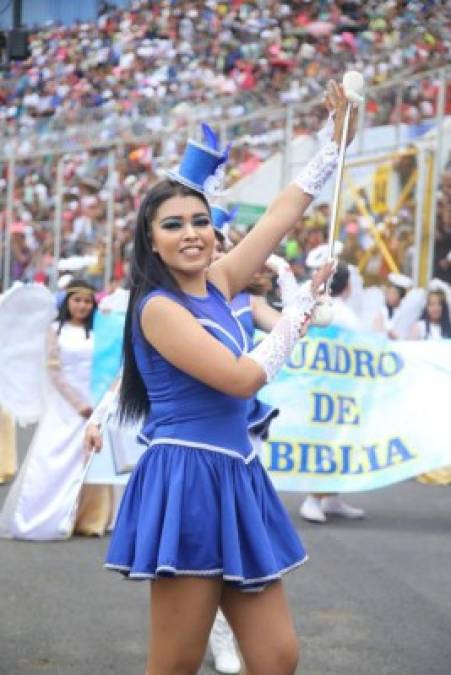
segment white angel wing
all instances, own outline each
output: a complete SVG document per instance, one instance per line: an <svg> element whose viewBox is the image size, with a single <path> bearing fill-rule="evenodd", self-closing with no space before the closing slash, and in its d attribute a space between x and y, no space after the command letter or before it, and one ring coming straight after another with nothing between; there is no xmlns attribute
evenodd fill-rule
<svg viewBox="0 0 451 675"><path fill-rule="evenodd" d="M56 313L55 300L47 288L38 284L21 285L12 286L0 299L0 405L7 410L23 425L37 421L42 413L44 406L46 343L47 333Z"/></svg>
<svg viewBox="0 0 451 675"><path fill-rule="evenodd" d="M392 322L393 331L398 335L400 339L408 339L412 326L419 318L425 305L426 297L426 291L421 288L414 288L405 295L399 306L394 312Z"/></svg>
<svg viewBox="0 0 451 675"><path fill-rule="evenodd" d="M363 289L362 298L362 309L360 315L365 329L370 331L373 330L373 323L378 312L380 312L385 303L385 298L383 290L377 286L372 286L367 288Z"/></svg>

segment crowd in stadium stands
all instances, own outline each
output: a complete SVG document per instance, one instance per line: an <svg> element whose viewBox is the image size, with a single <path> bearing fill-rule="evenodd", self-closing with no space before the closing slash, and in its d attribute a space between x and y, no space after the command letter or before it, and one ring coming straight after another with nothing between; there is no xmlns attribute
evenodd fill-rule
<svg viewBox="0 0 451 675"><path fill-rule="evenodd" d="M165 124L167 115L179 105L183 108L207 104L215 116L235 118L265 106L295 101L308 101L321 94L327 81L352 66L362 71L368 83L379 84L407 69L413 72L446 63L451 57L451 8L447 2L379 1L346 0L305 2L301 0L285 3L274 0L247 2L236 0L178 1L164 0L160 2L134 2L130 11L119 10L103 11L97 23L65 27L50 26L31 36L31 59L14 63L3 73L0 90L2 131L43 129L51 122L65 127L76 122L86 123L87 118L104 120L106 136L115 116L125 116L129 121L144 116L149 129L158 130ZM410 123L435 115L437 84L427 78L406 90L400 111L396 109L396 90L381 94L367 103L367 113L373 125L399 118Z"/></svg>
<svg viewBox="0 0 451 675"><path fill-rule="evenodd" d="M250 173L284 141L281 122L261 119L246 127L242 115L290 103L310 103L320 96L326 82L351 66L363 71L368 83L381 84L404 72L415 77L405 87L400 101L395 87L380 90L366 101L366 124L374 125L397 122L418 123L436 114L438 81L420 72L451 61L451 5L446 2L389 2L348 0L282 3L275 0L249 2L209 0L203 1L134 2L128 11L113 9L105 2L97 23L66 28L50 26L31 35L31 59L13 63L0 74L0 136L19 139L14 200L14 222L11 230L12 252L12 279L48 280L53 263L53 224L55 216L56 162L48 153L52 141L63 144L75 128L74 144L91 148L70 154L64 164L64 194L62 216L61 274L83 264L87 276L99 289L103 284L108 193L106 186L108 159L104 148L92 149L93 141L123 140L116 152L113 278L119 280L125 276L136 208L143 194L157 179L160 168L156 156L170 162L179 157L194 110L210 121L229 120L235 123L228 183ZM286 253L302 278L305 253L324 237L327 221L327 207L319 206L287 244ZM409 203L396 221L384 221L384 236L394 245L400 267L408 273L411 266L413 207ZM450 276L451 188L451 171L445 171L438 217L437 246L443 254L438 264L442 276ZM368 233L363 229L356 210L344 215L345 253L351 262L368 243ZM296 120L295 132L315 132L324 121L324 110L320 105ZM5 226L6 163L0 178L0 228ZM129 143L127 138L153 133L154 143ZM162 146L160 130L169 127L175 132ZM447 114L451 113L451 89L447 98ZM378 265L376 252L373 264L376 276ZM24 159L39 151L42 155Z"/></svg>
<svg viewBox="0 0 451 675"><path fill-rule="evenodd" d="M103 286L105 274L106 232L108 193L104 186L108 160L101 152L74 157L65 166L65 184L62 215L62 242L59 276L83 274L99 291ZM54 262L53 254L54 246L53 222L54 216L54 196L50 190L55 178L55 166L50 163L37 172L29 174L28 167L24 167L24 177L15 194L17 218L11 228L12 257L11 280L19 280L49 282ZM368 212L363 214L357 203L348 205L340 224L340 237L344 245L342 258L358 266L366 258L362 272L367 283L380 283L390 270L368 227L368 213L375 218L379 234L389 249L399 270L409 276L413 276L415 204L415 191L396 215L374 214L366 194L362 193ZM114 210L113 255L111 282L113 286L126 280L133 235L135 216L141 198L158 177L153 171L151 158L138 151L132 151L117 160ZM324 203L315 206L285 241L281 253L289 260L298 279L303 280L307 275L306 258L312 249L326 241L331 207ZM451 162L444 171L441 182L437 214L434 276L451 283Z"/></svg>

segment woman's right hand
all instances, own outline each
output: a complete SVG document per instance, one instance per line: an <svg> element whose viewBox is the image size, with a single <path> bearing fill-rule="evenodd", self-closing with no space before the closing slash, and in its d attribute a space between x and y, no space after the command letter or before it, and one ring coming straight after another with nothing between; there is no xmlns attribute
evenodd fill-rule
<svg viewBox="0 0 451 675"><path fill-rule="evenodd" d="M84 450L86 454L93 452L100 452L102 448L103 441L102 436L100 429L97 424L92 422L88 424L85 431L84 440Z"/></svg>

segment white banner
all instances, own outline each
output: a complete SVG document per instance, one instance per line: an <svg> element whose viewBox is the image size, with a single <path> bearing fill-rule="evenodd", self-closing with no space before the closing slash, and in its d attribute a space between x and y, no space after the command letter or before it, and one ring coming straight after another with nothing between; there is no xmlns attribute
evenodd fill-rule
<svg viewBox="0 0 451 675"><path fill-rule="evenodd" d="M308 336L297 344L290 361L274 381L263 389L260 395L263 400L280 408L280 415L272 424L263 460L277 490L311 492L353 492L377 488L415 476L423 472L451 463L451 341L436 342L390 341L373 334L357 334L332 327L310 330Z"/></svg>

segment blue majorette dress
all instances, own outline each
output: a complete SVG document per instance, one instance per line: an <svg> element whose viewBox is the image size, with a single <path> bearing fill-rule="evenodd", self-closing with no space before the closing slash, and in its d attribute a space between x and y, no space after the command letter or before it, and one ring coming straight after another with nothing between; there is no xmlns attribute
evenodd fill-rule
<svg viewBox="0 0 451 675"><path fill-rule="evenodd" d="M306 557L304 549L290 520L249 440L247 416L249 401L224 394L202 383L170 364L145 339L137 319L134 332L134 346L137 364L147 389L152 409L141 433L148 446L132 474L123 497L107 556L106 567L123 572L129 579L152 579L158 576L217 576L245 591L257 590L303 562ZM242 328L224 297L212 284L208 284L207 297L177 296L162 290L151 292L140 304L139 313L148 299L158 295L166 296L188 309L213 336L238 356L246 350L246 339Z"/></svg>
<svg viewBox="0 0 451 675"><path fill-rule="evenodd" d="M279 410L261 401L255 396L248 401L248 430L264 439L267 438L270 425L272 420L279 415ZM233 313L240 323L244 331L246 339L247 351L251 350L254 344L255 334L255 325L253 319L251 301L251 295L247 292L243 291L235 296L230 302Z"/></svg>

